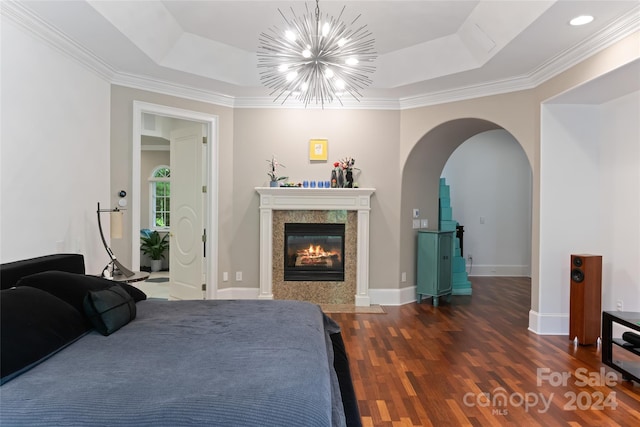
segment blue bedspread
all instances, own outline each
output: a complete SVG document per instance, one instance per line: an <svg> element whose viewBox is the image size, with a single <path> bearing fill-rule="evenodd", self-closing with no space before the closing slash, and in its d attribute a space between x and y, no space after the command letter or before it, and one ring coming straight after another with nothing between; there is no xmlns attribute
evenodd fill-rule
<svg viewBox="0 0 640 427"><path fill-rule="evenodd" d="M319 307L308 303L289 301L170 301L150 300L137 303L137 319L107 338L93 331L40 365L0 387L0 426L24 425L35 426L92 425L169 426L192 425L246 426L341 426L345 423L338 385L332 366L333 354L329 334L339 330L336 324L323 315Z"/></svg>

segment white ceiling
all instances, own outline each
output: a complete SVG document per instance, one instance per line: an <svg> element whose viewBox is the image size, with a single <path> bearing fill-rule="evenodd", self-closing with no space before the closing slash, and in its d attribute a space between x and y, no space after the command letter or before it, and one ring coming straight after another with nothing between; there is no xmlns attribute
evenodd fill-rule
<svg viewBox="0 0 640 427"><path fill-rule="evenodd" d="M342 19L347 23L359 15L356 25L367 24L375 39L378 56L372 85L364 91L361 105L393 105L409 107L533 87L639 28L640 4L639 0L475 1L357 1L321 0L321 14L337 15L345 7ZM48 40L78 51L73 55L84 60L114 83L217 100L224 104L239 106L271 105L270 91L260 85L256 56L259 34L272 27L285 28L285 22L278 9L287 17L315 9L315 1L237 1L23 1L10 7L42 33L56 34ZM567 21L580 14L591 14L596 18L590 25L572 28Z"/></svg>

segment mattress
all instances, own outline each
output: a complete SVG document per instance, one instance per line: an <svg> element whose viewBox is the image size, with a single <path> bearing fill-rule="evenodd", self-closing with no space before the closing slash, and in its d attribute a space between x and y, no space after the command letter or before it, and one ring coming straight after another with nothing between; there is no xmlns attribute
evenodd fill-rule
<svg viewBox="0 0 640 427"><path fill-rule="evenodd" d="M71 425L173 426L188 425L255 426L343 426L345 421L339 386L333 366L331 335L339 332L338 326L315 305L296 301L179 301L145 300L137 303L136 319L112 335L104 336L93 330L45 361L0 387L0 425L58 426Z"/></svg>

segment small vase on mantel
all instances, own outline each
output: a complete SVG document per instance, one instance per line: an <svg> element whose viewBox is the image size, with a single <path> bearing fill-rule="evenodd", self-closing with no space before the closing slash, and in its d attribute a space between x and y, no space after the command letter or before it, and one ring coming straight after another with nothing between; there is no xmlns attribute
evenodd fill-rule
<svg viewBox="0 0 640 427"><path fill-rule="evenodd" d="M349 169L346 171L345 182L345 188L352 188L353 186L353 171Z"/></svg>
<svg viewBox="0 0 640 427"><path fill-rule="evenodd" d="M341 169L338 170L338 174L337 187L339 188L343 188L344 186L344 179L343 170Z"/></svg>
<svg viewBox="0 0 640 427"><path fill-rule="evenodd" d="M279 186L279 182L277 181L270 181L270 187L277 187Z"/></svg>

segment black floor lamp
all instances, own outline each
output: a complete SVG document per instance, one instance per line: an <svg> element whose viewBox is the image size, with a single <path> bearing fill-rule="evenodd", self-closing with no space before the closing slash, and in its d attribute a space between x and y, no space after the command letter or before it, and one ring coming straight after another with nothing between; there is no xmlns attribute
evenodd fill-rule
<svg viewBox="0 0 640 427"><path fill-rule="evenodd" d="M111 214L116 213L120 214L121 210L116 207L115 209L100 209L100 204L98 201L97 206L97 216L100 235L104 246L111 260L105 267L103 270L103 276L114 277L117 275L123 275L126 277L130 277L134 275L134 273L117 260L116 256L108 245L105 239L101 223L101 213L109 212ZM114 218L112 214L111 218ZM121 229L121 223L119 228Z"/></svg>

